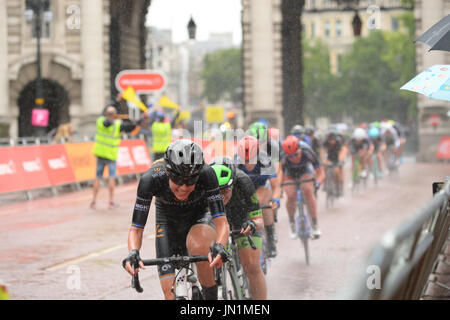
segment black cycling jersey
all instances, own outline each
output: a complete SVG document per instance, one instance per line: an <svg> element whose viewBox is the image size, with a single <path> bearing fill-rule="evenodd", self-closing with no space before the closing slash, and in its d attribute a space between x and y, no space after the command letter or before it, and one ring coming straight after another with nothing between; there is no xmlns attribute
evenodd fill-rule
<svg viewBox="0 0 450 320"><path fill-rule="evenodd" d="M236 174L233 186L232 197L225 207L227 219L234 229L241 229L243 223L250 219L263 215L261 211L255 188L251 180L243 171L236 169Z"/></svg>
<svg viewBox="0 0 450 320"><path fill-rule="evenodd" d="M282 161L281 161L284 174L291 177L297 178L306 173L313 173L313 170L317 169L321 166L320 161L317 155L307 143L299 140L299 147L302 151L301 159L299 163L294 163L290 161L288 155L284 155Z"/></svg>
<svg viewBox="0 0 450 320"><path fill-rule="evenodd" d="M363 150L368 150L370 146L371 142L367 139L363 139L361 143L357 144L356 139L352 138L349 142L349 148L350 152L352 155L356 155L360 150L365 149Z"/></svg>
<svg viewBox="0 0 450 320"><path fill-rule="evenodd" d="M380 136L376 137L378 138L371 138L371 141L374 146L374 153L378 153L380 150L381 146L383 143L383 138Z"/></svg>
<svg viewBox="0 0 450 320"><path fill-rule="evenodd" d="M136 201L133 214L132 226L143 229L146 223L152 198L156 197L156 223L170 223L181 224L194 220L204 214L209 208L212 218L224 216L224 207L215 172L209 165L204 165L195 188L191 193L186 201L181 201L177 199L169 187L169 177L166 170L166 165L164 161L157 161L152 166L142 177L139 182Z"/></svg>
<svg viewBox="0 0 450 320"><path fill-rule="evenodd" d="M204 165L194 189L186 201L179 201L169 187L169 180L164 159L155 162L152 166L142 177L139 182L136 201L133 213L132 227L144 229L147 220L152 198L156 198L156 216L155 241L157 258L168 257L177 254L184 255L188 254L186 246L186 238L191 227L196 224L208 224L215 228L212 219L225 216L225 209L218 185L217 177L214 170L208 165ZM157 267L160 278L174 275L175 269L171 264Z"/></svg>
<svg viewBox="0 0 450 320"><path fill-rule="evenodd" d="M328 139L324 142L323 146L327 153L327 160L331 161L332 162L338 162L339 160L339 154L343 146L343 140L344 140L342 136L338 135L335 140L336 140L335 144L331 144Z"/></svg>

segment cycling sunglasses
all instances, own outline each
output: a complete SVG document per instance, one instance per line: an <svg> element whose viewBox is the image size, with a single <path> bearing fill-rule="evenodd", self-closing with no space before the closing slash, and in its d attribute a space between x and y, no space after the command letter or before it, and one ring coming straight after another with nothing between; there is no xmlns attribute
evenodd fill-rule
<svg viewBox="0 0 450 320"><path fill-rule="evenodd" d="M189 186L196 184L199 178L199 175L198 175L191 177L178 176L174 175L169 175L170 180L177 185L180 186L184 185Z"/></svg>

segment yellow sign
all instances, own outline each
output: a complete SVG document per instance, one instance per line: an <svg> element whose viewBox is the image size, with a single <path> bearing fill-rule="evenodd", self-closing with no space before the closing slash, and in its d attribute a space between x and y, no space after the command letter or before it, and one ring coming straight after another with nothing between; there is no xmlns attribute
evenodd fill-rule
<svg viewBox="0 0 450 320"><path fill-rule="evenodd" d="M133 103L140 108L144 112L148 110L144 103L138 99L134 90L132 87L127 87L127 89L123 92L122 96L124 99Z"/></svg>
<svg viewBox="0 0 450 320"><path fill-rule="evenodd" d="M167 96L163 95L160 99L158 104L163 107L175 109L180 109L180 106L178 105L174 102L170 100Z"/></svg>
<svg viewBox="0 0 450 320"><path fill-rule="evenodd" d="M220 123L224 121L224 108L221 106L208 106L206 109L206 120L207 122L211 122Z"/></svg>
<svg viewBox="0 0 450 320"><path fill-rule="evenodd" d="M179 115L177 120L182 121L182 120L186 120L190 119L191 115L192 114L188 111L181 111Z"/></svg>

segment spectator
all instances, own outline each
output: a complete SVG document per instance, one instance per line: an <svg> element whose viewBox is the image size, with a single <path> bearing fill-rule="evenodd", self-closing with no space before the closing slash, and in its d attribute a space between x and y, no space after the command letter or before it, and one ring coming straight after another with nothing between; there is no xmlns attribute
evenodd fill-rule
<svg viewBox="0 0 450 320"><path fill-rule="evenodd" d="M96 205L96 200L100 185L100 179L102 178L105 166L108 166L109 172L108 184L109 194L109 204L108 208L112 209L118 206L114 201L114 195L116 171L116 163L121 137L121 132L131 132L137 125L130 122L126 123L119 119L118 120L117 110L114 106L110 105L106 107L104 114L98 118L96 124L97 130L94 148L94 153L97 158L96 178L93 185L93 197L90 206L94 210Z"/></svg>
<svg viewBox="0 0 450 320"><path fill-rule="evenodd" d="M72 124L70 122L62 124L59 125L52 143L66 142L70 142L69 143L73 142L73 138L72 136L74 132Z"/></svg>
<svg viewBox="0 0 450 320"><path fill-rule="evenodd" d="M165 121L165 114L161 111L157 111L155 115L155 120L151 126L152 138L153 158L153 162L164 157L164 154L171 142L172 136L172 129L181 111L177 111L171 122Z"/></svg>

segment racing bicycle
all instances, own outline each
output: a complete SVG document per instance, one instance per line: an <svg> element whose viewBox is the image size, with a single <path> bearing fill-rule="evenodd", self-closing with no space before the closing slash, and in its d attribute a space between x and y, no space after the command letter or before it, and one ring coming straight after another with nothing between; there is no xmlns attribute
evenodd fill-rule
<svg viewBox="0 0 450 320"><path fill-rule="evenodd" d="M312 238L311 227L306 207L304 202L304 198L303 193L300 187L302 183L312 182L315 183L315 179L313 177L312 179L302 180L298 180L287 182L282 184L282 186L291 185L296 185L297 197L296 224L296 228L297 234L303 245L305 256L305 261L308 266L310 262L309 239Z"/></svg>

